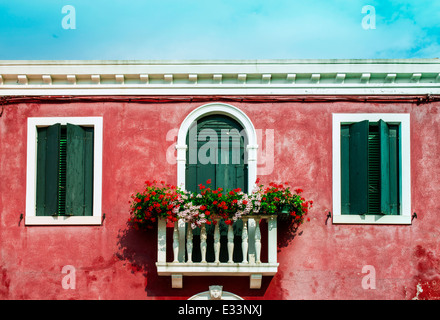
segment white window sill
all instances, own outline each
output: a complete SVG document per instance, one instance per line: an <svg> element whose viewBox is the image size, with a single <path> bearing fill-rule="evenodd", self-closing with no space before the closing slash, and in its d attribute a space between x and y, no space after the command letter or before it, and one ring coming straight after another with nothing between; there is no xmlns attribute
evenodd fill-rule
<svg viewBox="0 0 440 320"><path fill-rule="evenodd" d="M101 221L102 221L100 216L52 216L25 216L25 225L58 225L56 226L63 225L101 225Z"/></svg>
<svg viewBox="0 0 440 320"><path fill-rule="evenodd" d="M333 223L336 224L397 224L411 224L411 216L405 215L333 215Z"/></svg>

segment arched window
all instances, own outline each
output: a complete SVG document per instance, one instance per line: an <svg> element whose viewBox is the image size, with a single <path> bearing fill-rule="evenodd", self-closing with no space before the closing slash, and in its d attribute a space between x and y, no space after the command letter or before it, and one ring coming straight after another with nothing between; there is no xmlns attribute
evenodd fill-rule
<svg viewBox="0 0 440 320"><path fill-rule="evenodd" d="M207 179L211 179L210 188L232 189L239 188L244 192L249 192L254 188L256 179L257 159L257 142L255 128L247 115L237 108L231 105L220 103L210 103L202 106L194 110L185 118L179 130L176 148L177 152L177 178L179 187L192 192L200 192L198 184L206 184ZM242 222L238 220L234 225L234 233L237 235L241 234ZM198 244L197 237L200 231L197 227L193 232L194 237L193 244L195 248ZM220 226L220 234L225 237L227 230L226 225L221 221ZM200 251L194 249L193 254L193 261L200 261L199 257L195 253ZM241 261L240 253L234 252L234 261ZM208 236L213 234L213 225L207 228ZM226 261L225 252L220 254L220 261ZM212 261L209 250L207 256L208 261ZM186 234L183 226L180 234Z"/></svg>
<svg viewBox="0 0 440 320"><path fill-rule="evenodd" d="M248 178L247 153L246 149L247 143L247 136L243 127L235 120L228 116L219 114L205 116L193 123L188 131L186 142L187 146L185 180L186 190L191 191L199 191L198 184L206 184L207 179L211 180L210 188L214 189L221 188L228 190L239 188L244 192L248 192Z"/></svg>

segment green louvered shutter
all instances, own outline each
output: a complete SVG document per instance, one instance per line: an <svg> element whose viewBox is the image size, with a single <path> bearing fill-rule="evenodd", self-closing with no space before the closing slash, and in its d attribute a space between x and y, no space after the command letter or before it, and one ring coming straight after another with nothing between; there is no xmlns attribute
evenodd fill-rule
<svg viewBox="0 0 440 320"><path fill-rule="evenodd" d="M219 159L216 170L216 185L225 189L232 189L239 188L245 192L247 189L247 167L244 161L245 154L244 149L244 142L238 129L229 125L224 125L220 123L216 130L221 138L219 149L220 151L218 155Z"/></svg>
<svg viewBox="0 0 440 320"><path fill-rule="evenodd" d="M380 183L381 201L380 214L389 214L394 215L398 214L398 205L399 201L398 192L399 167L398 146L398 126L393 126L388 124L381 120L379 122L380 150Z"/></svg>
<svg viewBox="0 0 440 320"><path fill-rule="evenodd" d="M369 121L362 121L350 125L349 154L349 183L350 191L349 195L350 209L350 214L364 214L368 213L368 168L369 156L368 149Z"/></svg>
<svg viewBox="0 0 440 320"><path fill-rule="evenodd" d="M37 180L36 203L36 216L45 216L54 215L58 214L59 184L58 174L59 170L59 162L61 127L61 124L54 124L54 125L37 129Z"/></svg>
<svg viewBox="0 0 440 320"><path fill-rule="evenodd" d="M67 141L66 148L67 152L66 165L66 215L92 216L93 176L93 128L82 127L70 124L67 124Z"/></svg>
<svg viewBox="0 0 440 320"><path fill-rule="evenodd" d="M341 214L350 214L350 186L349 182L350 180L349 163L350 163L349 159L350 151L349 147L350 143L350 125L342 125L341 128Z"/></svg>
<svg viewBox="0 0 440 320"><path fill-rule="evenodd" d="M389 135L390 143L389 141L390 151L390 184L389 188L390 194L390 214L394 215L398 215L400 211L400 187L399 189L400 181L400 165L399 130L399 126L395 125L389 125Z"/></svg>
<svg viewBox="0 0 440 320"><path fill-rule="evenodd" d="M85 216L93 216L93 176L94 170L93 172L94 162L94 128L90 127L84 127L85 133L85 163L84 172L85 176L84 181L85 185L84 186L85 191L84 206L85 206L84 213Z"/></svg>
<svg viewBox="0 0 440 320"><path fill-rule="evenodd" d="M211 115L205 117L198 121L197 126L197 135L192 134L188 134L187 139L187 143L186 186L187 191L199 191L198 184L205 184L207 180L211 178L211 188L215 188L231 189L240 188L247 193L247 164L245 164L245 153L244 138L239 134L242 129L241 125L234 120L228 117L220 115ZM205 157L204 161L200 161L201 156ZM205 161L210 158L211 161Z"/></svg>
<svg viewBox="0 0 440 320"><path fill-rule="evenodd" d="M380 154L380 214L391 214L390 205L390 148L389 129L387 124L383 120L379 120L378 126L379 130L380 148L379 156Z"/></svg>

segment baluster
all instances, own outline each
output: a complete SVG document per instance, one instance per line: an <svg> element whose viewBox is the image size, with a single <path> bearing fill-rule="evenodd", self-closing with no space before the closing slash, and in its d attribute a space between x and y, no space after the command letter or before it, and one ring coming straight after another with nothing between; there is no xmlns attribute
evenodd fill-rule
<svg viewBox="0 0 440 320"><path fill-rule="evenodd" d="M166 263L166 242L167 244L166 237L167 232L166 223L166 219L164 218L159 218L158 221L158 262L161 263Z"/></svg>
<svg viewBox="0 0 440 320"><path fill-rule="evenodd" d="M277 220L276 216L271 215L267 220L268 222L268 262L271 263L277 263Z"/></svg>
<svg viewBox="0 0 440 320"><path fill-rule="evenodd" d="M192 259L193 243L193 235L192 228L190 223L188 223L187 230L187 245L186 243L187 250L188 260L187 258L187 263L192 263Z"/></svg>
<svg viewBox="0 0 440 320"><path fill-rule="evenodd" d="M243 221L242 238L242 249L243 259L242 263L248 263L247 257L248 255L248 235L247 218L243 218L242 221Z"/></svg>
<svg viewBox="0 0 440 320"><path fill-rule="evenodd" d="M214 247L215 259L215 263L219 263L220 262L219 258L220 252L220 237L219 224L219 220L217 220L215 221L214 240Z"/></svg>
<svg viewBox="0 0 440 320"><path fill-rule="evenodd" d="M260 217L257 217L256 221L255 238L255 243L256 259L256 263L261 263L260 257L261 253L261 241L260 222Z"/></svg>
<svg viewBox="0 0 440 320"><path fill-rule="evenodd" d="M207 242L206 244L207 236L205 224L202 224L200 235L200 239L201 257L202 260L200 261L203 263L207 263L206 258Z"/></svg>
<svg viewBox="0 0 440 320"><path fill-rule="evenodd" d="M228 241L227 245L228 251L228 257L229 255L228 263L233 263L233 259L234 241L234 236L232 224L231 223L228 227L228 231L227 236Z"/></svg>
<svg viewBox="0 0 440 320"><path fill-rule="evenodd" d="M173 262L180 262L178 261L179 245L179 237L178 222L175 222L174 226L173 237L173 248L174 258Z"/></svg>

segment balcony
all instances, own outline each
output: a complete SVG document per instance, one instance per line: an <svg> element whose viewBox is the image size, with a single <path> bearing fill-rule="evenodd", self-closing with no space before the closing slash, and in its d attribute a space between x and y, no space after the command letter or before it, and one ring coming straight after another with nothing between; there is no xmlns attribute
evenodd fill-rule
<svg viewBox="0 0 440 320"><path fill-rule="evenodd" d="M183 276L248 276L250 280L250 288L255 289L261 288L262 276L274 276L278 270L277 255L277 221L276 216L250 216L244 219L239 220L228 226L218 220L215 227L204 225L194 230L181 220L174 223L174 228L168 232L166 220L161 218L158 222L158 246L157 271L159 276L171 276L172 288L183 288ZM172 251L167 249L167 243L172 246ZM267 229L267 234L261 233L262 229Z"/></svg>

